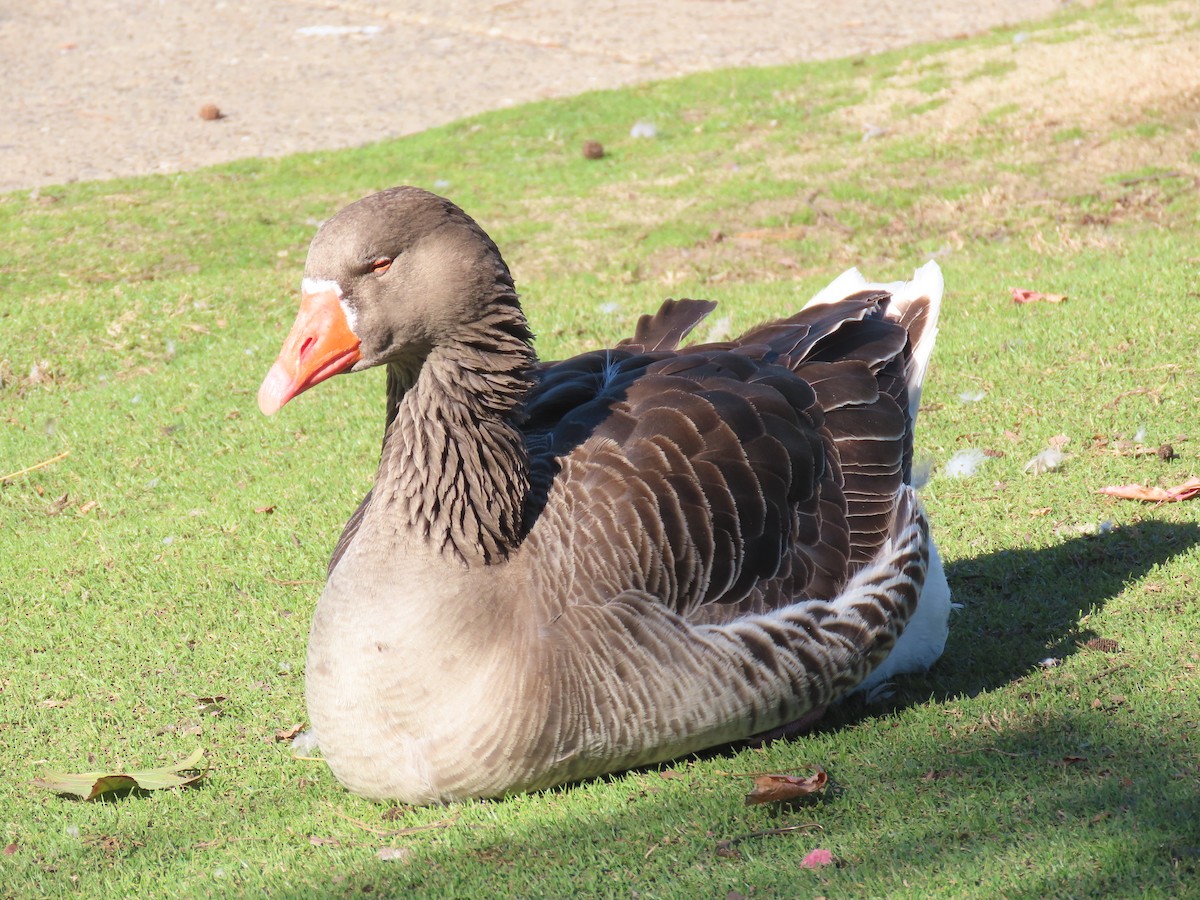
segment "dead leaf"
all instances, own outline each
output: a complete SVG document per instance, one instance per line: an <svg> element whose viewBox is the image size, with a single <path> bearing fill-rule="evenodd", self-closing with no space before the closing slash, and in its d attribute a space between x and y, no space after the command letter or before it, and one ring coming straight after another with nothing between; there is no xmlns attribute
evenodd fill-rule
<svg viewBox="0 0 1200 900"><path fill-rule="evenodd" d="M268 505L256 508L255 508L254 512L260 514L264 514L269 515L273 513L276 507L273 505Z"/></svg>
<svg viewBox="0 0 1200 900"><path fill-rule="evenodd" d="M1062 758L1062 763L1069 765L1086 762L1086 757L1074 755L1067 755Z"/></svg>
<svg viewBox="0 0 1200 900"><path fill-rule="evenodd" d="M187 786L196 783L204 777L208 768L203 749L198 747L187 759L172 765L154 769L124 773L101 772L83 773L69 773L47 772L45 776L34 780L34 785L63 794L75 795L83 800L91 800L103 794L115 791L142 790L157 790Z"/></svg>
<svg viewBox="0 0 1200 900"><path fill-rule="evenodd" d="M769 803L783 803L821 792L826 786L828 778L824 770L820 769L812 775L804 778L782 775L761 775L755 778L754 787L744 800L746 805Z"/></svg>
<svg viewBox="0 0 1200 900"><path fill-rule="evenodd" d="M223 716L223 709L222 705L229 699L225 696L220 694L212 696L196 697L196 712L214 717Z"/></svg>
<svg viewBox="0 0 1200 900"><path fill-rule="evenodd" d="M1032 303L1034 302L1061 303L1067 300L1067 295L1057 294L1047 294L1032 290L1013 288L1012 293L1013 301L1020 304Z"/></svg>
<svg viewBox="0 0 1200 900"><path fill-rule="evenodd" d="M18 849L18 845L14 842L6 845L3 851L3 855L9 856L14 855Z"/></svg>
<svg viewBox="0 0 1200 900"><path fill-rule="evenodd" d="M679 779L683 777L677 772L673 770L664 770L659 772L660 779L669 780Z"/></svg>
<svg viewBox="0 0 1200 900"><path fill-rule="evenodd" d="M1182 484L1169 488L1162 488L1137 484L1131 484L1101 488L1096 492L1120 498L1155 503L1178 502L1188 500L1200 495L1200 477L1193 476Z"/></svg>
<svg viewBox="0 0 1200 900"><path fill-rule="evenodd" d="M818 848L810 852L800 863L800 867L813 869L832 864L834 860L831 852L826 849Z"/></svg>
<svg viewBox="0 0 1200 900"><path fill-rule="evenodd" d="M303 723L297 723L288 728L285 728L277 731L274 736L275 742L285 742L293 740L304 728Z"/></svg>
<svg viewBox="0 0 1200 900"><path fill-rule="evenodd" d="M733 859L740 859L741 855L739 851L733 847L731 842L727 840L721 840L716 843L715 850L715 855L722 858Z"/></svg>
<svg viewBox="0 0 1200 900"><path fill-rule="evenodd" d="M46 516L55 516L61 513L68 505L70 501L69 493L64 493L53 501L50 507L46 511Z"/></svg>

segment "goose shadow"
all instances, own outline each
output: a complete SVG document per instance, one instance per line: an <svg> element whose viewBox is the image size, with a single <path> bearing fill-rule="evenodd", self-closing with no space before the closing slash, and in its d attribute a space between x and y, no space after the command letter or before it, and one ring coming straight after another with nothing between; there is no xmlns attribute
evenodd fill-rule
<svg viewBox="0 0 1200 900"><path fill-rule="evenodd" d="M1003 549L946 563L946 572L954 600L963 607L952 613L949 636L943 656L928 673L898 677L893 684L896 693L882 706L855 695L832 708L818 730L837 728L890 711L933 700L937 703L990 691L1028 675L1038 664L1056 665L1092 639L1120 637L1093 631L1086 618L1147 573L1200 543L1200 524L1147 521L1097 534L1081 535L1050 547Z"/></svg>

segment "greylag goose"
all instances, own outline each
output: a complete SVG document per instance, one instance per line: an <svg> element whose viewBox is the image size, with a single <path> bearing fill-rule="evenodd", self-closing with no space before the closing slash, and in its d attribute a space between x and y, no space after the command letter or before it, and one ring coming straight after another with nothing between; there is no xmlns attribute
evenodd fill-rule
<svg viewBox="0 0 1200 900"><path fill-rule="evenodd" d="M338 373L386 365L386 426L376 480L337 542L312 624L306 672L308 712L323 756L345 787L366 797L420 804L529 791L652 763L766 732L820 711L876 673L927 667L943 650L950 597L936 557L910 478L914 424L921 384L933 343L942 287L940 271L930 262L910 284L871 287L853 269L794 316L757 327L734 341L678 347L715 303L669 300L616 347L540 364L507 266L490 237L454 203L416 188L398 186L353 203L319 228L306 259L299 316L259 391L260 409L270 415L299 393ZM917 640L896 644L915 612L924 622Z"/></svg>

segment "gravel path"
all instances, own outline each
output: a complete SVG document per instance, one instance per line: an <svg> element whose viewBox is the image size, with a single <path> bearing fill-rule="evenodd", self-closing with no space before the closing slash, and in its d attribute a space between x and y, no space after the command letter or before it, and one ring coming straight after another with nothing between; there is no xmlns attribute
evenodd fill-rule
<svg viewBox="0 0 1200 900"><path fill-rule="evenodd" d="M490 108L729 66L756 66L868 53L925 40L951 37L1049 14L1064 0L840 0L475 0L382 0L374 3L333 0L156 0L0 0L0 57L4 62L0 101L0 191L113 176L182 170L240 158L356 145L425 128ZM202 120L199 111L208 103L219 108L221 118Z"/></svg>

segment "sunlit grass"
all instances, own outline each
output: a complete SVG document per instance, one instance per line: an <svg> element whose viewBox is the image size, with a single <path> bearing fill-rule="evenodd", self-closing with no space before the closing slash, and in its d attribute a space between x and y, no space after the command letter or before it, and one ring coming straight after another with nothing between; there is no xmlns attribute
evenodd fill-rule
<svg viewBox="0 0 1200 900"><path fill-rule="evenodd" d="M865 135L853 111L898 79L952 95L956 85L933 56L1012 45L1012 30L942 45L812 66L719 73L506 111L359 150L250 161L184 175L52 188L0 197L0 477L69 451L68 456L0 487L0 736L3 892L18 895L160 896L352 894L710 896L1162 896L1186 894L1200 860L1198 514L1195 505L1139 506L1096 495L1099 486L1139 481L1169 486L1197 473L1198 361L1195 122L1186 109L1123 110L1119 128L1040 122L1027 104L1000 91L966 131L906 127L939 110L908 109L882 133ZM665 295L712 297L735 329L792 309L848 265L895 280L935 253L946 273L948 296L917 441L935 465L925 496L961 609L944 659L929 675L902 679L887 704L846 703L816 735L675 763L673 779L646 771L501 802L391 812L344 793L321 763L295 760L274 734L305 719L302 676L308 620L340 527L372 480L382 420L380 373L334 380L269 421L257 415L253 395L291 319L306 244L319 221L368 191L407 181L450 195L481 221L506 253L547 359L619 339ZM63 800L29 785L41 771L159 766L199 747L206 747L214 769L200 788L89 805ZM807 772L820 764L836 784L822 803L788 812L742 806L749 771ZM1030 40L1067 42L1115 23L1133 27L1136 7L1117 3L1029 28ZM1023 466L1059 434L1069 437L1063 469L1034 477ZM965 447L989 453L975 478L950 480L938 468ZM799 822L819 829L739 841L737 859L715 855L715 842ZM1062 305L1014 305L1014 286L1069 295ZM814 846L830 848L841 864L816 872L796 868ZM1004 80L1012 66L983 61L970 81ZM656 122L656 139L630 138L636 120ZM605 144L604 160L583 159L587 139ZM376 857L389 846L412 849L405 862ZM1076 140L1095 156L1075 162Z"/></svg>

